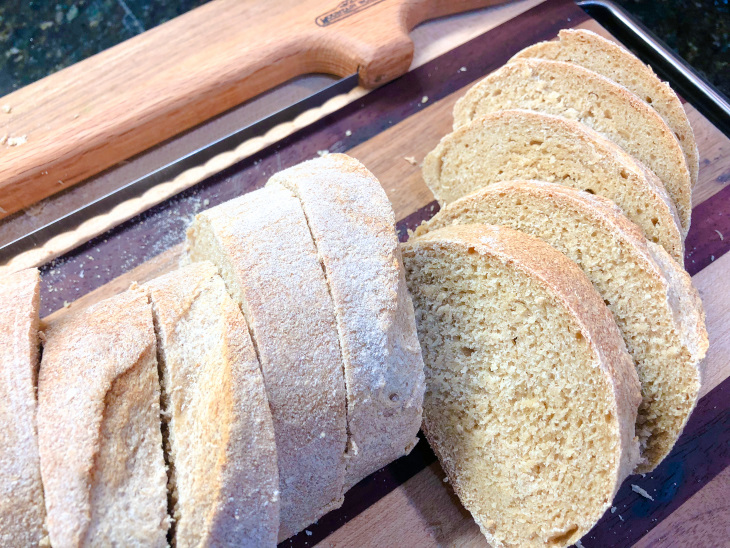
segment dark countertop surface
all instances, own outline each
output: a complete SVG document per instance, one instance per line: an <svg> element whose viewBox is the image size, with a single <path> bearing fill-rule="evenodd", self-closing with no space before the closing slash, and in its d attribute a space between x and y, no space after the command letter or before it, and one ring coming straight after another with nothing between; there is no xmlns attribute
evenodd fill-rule
<svg viewBox="0 0 730 548"><path fill-rule="evenodd" d="M204 3L209 0L56 0L4 0L0 5L0 96L142 32ZM730 9L729 0L618 0L618 2L676 51L727 96L730 96Z"/></svg>

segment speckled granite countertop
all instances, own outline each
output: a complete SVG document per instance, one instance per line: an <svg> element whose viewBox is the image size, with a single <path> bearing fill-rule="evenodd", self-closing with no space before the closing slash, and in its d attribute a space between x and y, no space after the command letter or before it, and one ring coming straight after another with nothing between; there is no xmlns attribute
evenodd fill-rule
<svg viewBox="0 0 730 548"><path fill-rule="evenodd" d="M0 83L0 96L155 26L204 3L209 0L56 0L5 0L0 3L0 53ZM627 9L704 75L726 95L730 97L730 7L727 0L617 0Z"/></svg>

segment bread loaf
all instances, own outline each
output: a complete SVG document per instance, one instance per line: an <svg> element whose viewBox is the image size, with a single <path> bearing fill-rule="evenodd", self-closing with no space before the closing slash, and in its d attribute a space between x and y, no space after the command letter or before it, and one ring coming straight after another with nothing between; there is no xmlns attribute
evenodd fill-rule
<svg viewBox="0 0 730 548"><path fill-rule="evenodd" d="M41 467L47 513L47 523L51 545L57 547L98 546L165 547L168 527L166 475L160 426L160 393L151 307L144 292L131 290L96 304L47 329L38 383L38 429Z"/></svg>
<svg viewBox="0 0 730 548"><path fill-rule="evenodd" d="M677 208L684 233L689 229L691 212L691 180L684 155L676 137L661 117L648 105L624 87L594 72L571 63L534 59L518 59L502 67L471 88L454 106L454 126L459 127L482 115L499 110L522 108L553 114L576 120L603 134L641 162L659 177Z"/></svg>
<svg viewBox="0 0 730 548"><path fill-rule="evenodd" d="M176 548L211 546L276 546L279 525L279 479L273 424L259 364L241 311L228 294L223 281L211 263L203 262L187 266L156 279L144 286L151 298L156 327L167 432L167 452Z"/></svg>
<svg viewBox="0 0 730 548"><path fill-rule="evenodd" d="M588 30L564 29L559 32L559 40L542 42L526 48L514 56L512 60L523 58L537 58L574 63L608 78L623 86L652 107L664 120L677 138L685 156L693 187L697 182L699 167L699 156L694 134L680 99L667 83L661 81L650 68L623 47Z"/></svg>
<svg viewBox="0 0 730 548"><path fill-rule="evenodd" d="M507 226L539 238L562 252L583 270L613 314L636 366L642 389L642 403L639 409L636 427L645 461L638 467L637 472L650 472L672 449L697 401L700 387L700 364L709 345L701 303L688 275L658 246L647 241L636 227L607 199L553 184L534 181L513 181L491 185L450 204L416 231L416 236L454 224L486 223Z"/></svg>
<svg viewBox="0 0 730 548"><path fill-rule="evenodd" d="M426 394L424 404L424 430L455 491L493 547L569 546L581 538L610 506L616 490L638 460L638 447L633 430L641 394L636 373L612 316L582 272L568 258L540 240L501 226L472 225L445 227L405 243L403 251L408 283L414 301L419 336L426 366Z"/></svg>
<svg viewBox="0 0 730 548"><path fill-rule="evenodd" d="M345 383L333 304L300 203L291 192L276 184L265 188L245 195L199 214L188 231L187 251L192 261L209 260L219 267L229 291L240 306L248 323L261 366L274 424L278 456L281 498L280 539L287 539L343 502L347 434Z"/></svg>
<svg viewBox="0 0 730 548"><path fill-rule="evenodd" d="M415 328L412 305L405 282L392 207L378 180L358 161L343 154L330 154L324 157L300 164L274 175L268 184L281 184L296 194L302 204L333 299L343 357L347 394L348 454L345 490L373 472L409 452L416 442L422 416L423 385L423 364Z"/></svg>
<svg viewBox="0 0 730 548"><path fill-rule="evenodd" d="M37 269L28 269L3 277L0 281L0 403L0 510L0 547L38 546L46 534L44 528L45 511L40 469L36 416L37 405L36 394L39 354L39 293L40 277Z"/></svg>
<svg viewBox="0 0 730 548"><path fill-rule="evenodd" d="M606 197L615 202L629 218L643 230L648 239L661 245L679 262L683 261L683 235L676 211L661 182L617 146L582 124L559 117L526 110L509 110L496 112L477 118L444 137L436 148L425 157L423 168L423 179L443 206L482 187L496 182L514 179L540 179Z"/></svg>

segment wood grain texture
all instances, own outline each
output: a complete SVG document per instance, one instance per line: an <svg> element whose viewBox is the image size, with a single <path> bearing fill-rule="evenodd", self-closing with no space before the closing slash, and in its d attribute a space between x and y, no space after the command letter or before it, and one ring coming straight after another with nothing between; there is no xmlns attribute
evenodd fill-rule
<svg viewBox="0 0 730 548"><path fill-rule="evenodd" d="M565 0L550 0L543 5L437 59L290 136L86 244L44 268L43 308L48 312L59 309L46 321L56 321L68 312L126 288L132 280L144 281L175 266L184 227L194 212L262 186L272 173L316 155L317 150L348 151L363 161L380 177L397 213L399 236L439 210L420 178L419 169L404 158L413 156L418 164L439 138L441 129L451 127L450 104L461 89L492 70L525 45L555 36L560 28L582 23L580 10ZM730 266L729 249L714 229L730 223L730 191L722 181L723 173L730 172L730 157L717 153L730 144L725 136L701 125L708 122L688 108L695 130L707 137L699 139L701 156L710 160L702 165L697 192L705 197L694 208L691 256L697 266L693 279L705 301L711 341L702 398L675 450L653 474L629 477L615 500L616 512L607 514L582 542L585 547L631 546L664 521L686 515L697 532L707 526L722 527L728 520L705 520L697 495L705 485L713 485L730 464L730 290L726 281ZM454 497L430 449L422 439L413 452L362 481L349 492L342 508L329 514L281 546L394 546L486 546L473 522ZM642 486L654 498L652 502L633 491L631 484ZM67 309L61 305L87 294ZM669 538L657 527L658 539Z"/></svg>
<svg viewBox="0 0 730 548"><path fill-rule="evenodd" d="M325 73L344 76L358 72L362 86L375 88L408 71L415 49L407 32L424 20L495 3L499 0L377 0L339 3L317 0L269 2L230 0L215 0L131 39L3 97L2 102L13 110L0 118L0 136L23 141L20 145L2 147L0 167L0 216L12 213L74 184L300 74Z"/></svg>

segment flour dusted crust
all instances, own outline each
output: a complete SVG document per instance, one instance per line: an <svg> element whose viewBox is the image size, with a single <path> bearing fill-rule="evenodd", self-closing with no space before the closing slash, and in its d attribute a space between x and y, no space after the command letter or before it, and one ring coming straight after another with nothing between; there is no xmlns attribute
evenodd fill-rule
<svg viewBox="0 0 730 548"><path fill-rule="evenodd" d="M271 185L199 214L188 231L188 254L193 261L210 260L219 267L230 293L241 306L250 329L260 362L275 428L279 465L281 508L280 539L288 538L342 503L344 494L345 454L347 439L345 383L333 304L299 200L285 188Z"/></svg>
<svg viewBox="0 0 730 548"><path fill-rule="evenodd" d="M357 160L342 154L330 154L282 171L271 178L269 185L281 184L296 194L302 204L333 299L343 357L347 391L348 455L345 483L346 490L371 473L409 452L416 442L421 422L424 385L423 364L416 332L412 304L407 291L399 250L392 207L378 180Z"/></svg>
<svg viewBox="0 0 730 548"><path fill-rule="evenodd" d="M632 471L638 459L638 445L633 431L640 398L638 378L616 325L604 303L577 266L559 252L538 239L504 227L481 225L448 226L406 242L403 251L409 286L413 295L427 372L427 389L424 407L424 431L440 459L458 496L472 513L491 546L569 546L591 528L609 506L623 479ZM545 323L545 337L563 337L565 341L552 349L555 354L535 358L517 349L516 359L549 363L580 359L581 366L569 374L554 366L540 369L548 384L540 391L530 385L543 379L529 364L509 361L481 362L495 348L508 348L534 336L531 309L545 310L545 322L558 322L552 329ZM506 324L506 316L491 317L481 336L491 342L483 348L455 348L479 340L457 327L486 325L460 322L484 310L481 298L503 298L505 309L520 319L516 325ZM549 437L534 446L542 451L552 446L552 454L531 455L532 443L521 438L529 435L541 440L547 425L522 418L536 409L537 418L551 423L586 406L592 417L570 418L560 444ZM602 440L590 450L597 463L581 458L590 447L581 444L578 453L562 449L581 437ZM537 514L535 492L556 499ZM451 293L456 279L475 281L461 293ZM551 401L563 401L563 392L573 394L563 408L549 407ZM509 409L498 407L506 393L516 397ZM502 450L506 454L493 460L479 451ZM473 384L472 378L495 380L496 384ZM526 291L512 294L515 279ZM583 475L566 483L578 466ZM552 477L561 470L568 472L564 481ZM487 432L487 439L480 440L480 432ZM595 431L603 432L600 438L593 438ZM592 483L599 474L603 480ZM464 393L471 386L476 392ZM489 273L479 271L482 264Z"/></svg>
<svg viewBox="0 0 730 548"><path fill-rule="evenodd" d="M574 63L608 78L625 87L653 108L665 121L679 141L686 159L693 187L697 184L699 168L699 154L694 134L680 99L667 83L660 80L649 67L628 51L619 45L588 30L564 29L559 32L559 40L538 43L523 50L514 56L512 60L523 58L537 58Z"/></svg>
<svg viewBox="0 0 730 548"><path fill-rule="evenodd" d="M708 345L702 305L688 275L661 247L646 240L639 229L624 216L618 207L607 199L554 184L535 181L511 181L491 185L450 204L416 230L418 236L444 226L477 223L499 224L536 236L562 252L582 269L612 311L636 365L642 387L643 402L639 410L636 430L642 445L644 460L636 470L643 472L652 471L672 449L696 403L700 387L700 366Z"/></svg>
<svg viewBox="0 0 730 548"><path fill-rule="evenodd" d="M447 204L489 184L514 179L536 179L555 183L603 196L614 201L632 221L638 225L649 239L660 244L681 264L684 256L683 234L677 212L660 180L617 146L583 124L563 118L529 110L504 110L477 118L444 137L436 148L425 157L423 169L424 180L442 205Z"/></svg>
<svg viewBox="0 0 730 548"><path fill-rule="evenodd" d="M92 306L47 329L38 385L38 427L42 477L44 486L49 536L52 546L97 546L101 544L164 547L169 523L167 508L166 475L160 427L160 395L152 314L147 296L140 291L130 290Z"/></svg>
<svg viewBox="0 0 730 548"><path fill-rule="evenodd" d="M154 280L144 286L152 301L161 362L164 414L167 418L168 442L173 507L171 513L175 520L175 543L178 548L197 546L276 546L279 525L279 477L273 424L259 364L241 311L228 294L224 283L212 263L202 262L189 265Z"/></svg>
<svg viewBox="0 0 730 548"><path fill-rule="evenodd" d="M538 59L517 59L500 68L475 85L454 106L454 128L459 127L479 116L499 110L521 108L543 112L576 120L589 126L617 144L656 174L662 182L677 208L684 232L689 229L691 213L691 179L684 154L674 134L657 112L624 87L592 71L571 63Z"/></svg>
<svg viewBox="0 0 730 548"><path fill-rule="evenodd" d="M37 546L46 534L44 528L45 511L40 469L36 420L37 403L36 390L39 353L38 318L40 277L37 269L27 269L0 279L0 425L0 532L0 546Z"/></svg>

